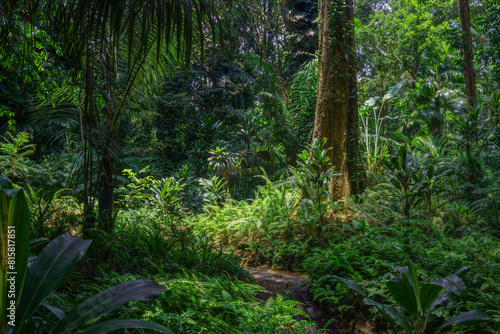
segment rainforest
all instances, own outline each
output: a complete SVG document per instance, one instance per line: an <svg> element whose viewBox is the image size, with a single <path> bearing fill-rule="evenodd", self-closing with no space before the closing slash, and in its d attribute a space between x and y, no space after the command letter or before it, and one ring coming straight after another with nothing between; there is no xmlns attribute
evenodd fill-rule
<svg viewBox="0 0 500 334"><path fill-rule="evenodd" d="M360 334L500 333L500 1L489 0L1 0L0 11L0 332L7 334L34 333L311 333Z"/></svg>

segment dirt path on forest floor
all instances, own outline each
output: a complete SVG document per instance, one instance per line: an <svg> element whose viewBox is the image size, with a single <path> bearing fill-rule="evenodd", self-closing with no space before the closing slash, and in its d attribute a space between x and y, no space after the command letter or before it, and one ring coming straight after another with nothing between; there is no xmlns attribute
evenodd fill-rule
<svg viewBox="0 0 500 334"><path fill-rule="evenodd" d="M320 331L330 319L314 304L307 291L309 285L307 275L303 273L274 270L267 268L248 268L249 272L256 280L255 284L259 285L267 290L257 294L258 299L265 301L270 297L275 298L277 294L284 295L289 291L292 293L293 299L302 303L304 305L297 305L298 308L306 312L309 316L317 325L311 329L311 333L317 334L321 333L336 334L348 333L345 330L341 330L336 320L329 324L326 330ZM305 318L301 317L296 320L302 320Z"/></svg>

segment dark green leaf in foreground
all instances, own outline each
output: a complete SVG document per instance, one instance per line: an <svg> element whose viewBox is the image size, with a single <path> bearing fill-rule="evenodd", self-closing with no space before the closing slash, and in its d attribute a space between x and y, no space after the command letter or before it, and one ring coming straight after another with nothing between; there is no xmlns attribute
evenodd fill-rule
<svg viewBox="0 0 500 334"><path fill-rule="evenodd" d="M392 296L406 311L412 315L418 313L418 308L415 290L411 282L406 274L398 275L394 277L387 283L387 287L389 291Z"/></svg>
<svg viewBox="0 0 500 334"><path fill-rule="evenodd" d="M43 303L43 307L44 306L50 311L60 320L64 319L66 316L66 314L61 310L60 309L49 304Z"/></svg>
<svg viewBox="0 0 500 334"><path fill-rule="evenodd" d="M29 247L28 243L30 231L30 223L29 210L24 191L20 189L1 188L0 191L0 236L1 254L2 262L0 270L0 307L2 307L1 315L0 328L5 328L6 310L11 298L7 292L10 288L10 284L7 280L13 277L10 273L15 272L15 286L16 296L14 301L17 305L19 301L26 275ZM4 186L12 186L8 180L4 180L0 182ZM8 264L7 259L11 260L12 255L15 259L15 265Z"/></svg>
<svg viewBox="0 0 500 334"><path fill-rule="evenodd" d="M431 284L423 284L421 288L420 295L420 304L423 311L424 312L431 311L436 304L436 301L444 291L444 288L440 286Z"/></svg>
<svg viewBox="0 0 500 334"><path fill-rule="evenodd" d="M89 321L97 318L111 311L115 308L123 304L133 300L140 300L147 301L152 300L167 289L151 280L144 279L129 282L118 285L94 295L75 308L58 326L53 333L65 333L73 330Z"/></svg>
<svg viewBox="0 0 500 334"><path fill-rule="evenodd" d="M440 286L454 293L464 302L467 298L467 289L465 284L462 279L458 276L454 275L449 275L447 277L430 282L429 284Z"/></svg>
<svg viewBox="0 0 500 334"><path fill-rule="evenodd" d="M29 268L26 278L26 282L24 288L18 309L16 314L20 322L18 323L23 323L34 311L42 301L53 293L64 281L76 263L85 253L91 242L90 240L82 240L68 234L64 234L56 238L44 248Z"/></svg>
<svg viewBox="0 0 500 334"><path fill-rule="evenodd" d="M338 280L346 285L350 288L354 290L366 298L368 297L366 293L356 282L340 277L333 275L331 276L335 277Z"/></svg>
<svg viewBox="0 0 500 334"><path fill-rule="evenodd" d="M479 323L485 321L491 320L491 317L485 313L477 310L472 311L464 312L457 314L453 316L439 327L442 328L451 325L455 325L474 324Z"/></svg>
<svg viewBox="0 0 500 334"><path fill-rule="evenodd" d="M165 326L154 323L146 321L134 319L113 319L96 324L83 330L78 331L77 333L86 334L99 334L108 333L120 329L128 329L133 328L150 329L155 330L159 332L173 334L175 333Z"/></svg>
<svg viewBox="0 0 500 334"><path fill-rule="evenodd" d="M400 326L409 333L412 331L411 326L408 320L402 312L401 308L397 308L391 305L385 305L377 302L370 299L366 299L362 301L366 305L372 306L376 306L382 314L391 324L391 325L395 331L397 330L394 325L394 322ZM401 311L399 313L398 309Z"/></svg>

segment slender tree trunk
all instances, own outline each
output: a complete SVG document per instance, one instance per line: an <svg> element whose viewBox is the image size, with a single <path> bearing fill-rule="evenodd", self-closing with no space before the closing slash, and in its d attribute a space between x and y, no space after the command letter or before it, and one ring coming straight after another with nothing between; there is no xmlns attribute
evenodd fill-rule
<svg viewBox="0 0 500 334"><path fill-rule="evenodd" d="M470 28L470 23L469 0L459 0L460 8L460 15L463 33L464 33L463 43L464 47L465 78L466 90L468 105L468 113L476 106L476 97L475 76L473 66L473 61L472 40ZM472 155L473 151L472 142L474 140L467 136L465 149L467 158L467 164L468 168L467 177L470 183L475 184L477 183L477 177L475 171L475 163Z"/></svg>
<svg viewBox="0 0 500 334"><path fill-rule="evenodd" d="M111 144L102 143L101 147L102 151L101 172L99 176L98 202L99 216L99 224L98 228L103 230L109 233L112 232L113 226L113 217L114 189L113 179L115 159L111 151ZM109 141L112 143L117 139L113 138Z"/></svg>
<svg viewBox="0 0 500 334"><path fill-rule="evenodd" d="M334 148L329 151L330 161L342 176L330 179L330 190L334 201L351 196L351 174L348 161L350 141L351 145L357 142L357 136L356 132L349 133L349 128L357 125L357 106L352 104L356 104L356 86L353 80L355 61L351 58L355 57L353 45L352 26L349 22L349 9L353 5L339 0L333 1L319 0L319 52L318 93L313 138L327 138L327 146Z"/></svg>
<svg viewBox="0 0 500 334"><path fill-rule="evenodd" d="M434 94L435 98L434 101L434 105L436 109L440 114L441 112L441 108L443 111L443 115L438 119L434 120L431 126L431 133L434 139L443 135L443 131L445 119L445 107L442 108L442 105L440 99L437 95L439 88L436 83L435 85L434 83Z"/></svg>
<svg viewBox="0 0 500 334"><path fill-rule="evenodd" d="M114 225L113 209L114 197L114 186L113 179L115 163L115 155L118 150L118 143L117 128L120 121L114 122L118 112L117 107L113 102L116 98L116 93L112 83L116 83L118 78L118 70L115 58L108 54L102 65L103 79L105 94L103 95L104 101L104 107L107 117L102 120L100 149L101 151L101 158L99 166L98 197L99 223L98 228L110 233L112 232ZM114 50L114 54L118 54L117 50Z"/></svg>
<svg viewBox="0 0 500 334"><path fill-rule="evenodd" d="M94 234L88 231L95 227L94 201L93 182L93 156L94 140L92 136L95 121L92 103L93 105L93 82L92 71L93 73L91 58L90 37L87 31L86 37L87 39L87 46L85 56L84 99L83 107L79 112L79 116L81 136L83 162L82 167L82 173L84 185L84 211L83 224L84 228L83 233L84 237L91 239Z"/></svg>
<svg viewBox="0 0 500 334"><path fill-rule="evenodd" d="M467 98L469 107L469 112L476 104L476 95L475 76L473 66L473 60L472 41L470 23L469 0L459 0L460 8L460 13L462 28L465 36L464 41L464 51L465 73L465 78Z"/></svg>
<svg viewBox="0 0 500 334"><path fill-rule="evenodd" d="M350 182L351 192L355 194L359 194L364 190L366 177L362 164L359 142L359 124L358 101L357 72L356 49L354 23L354 11L353 0L347 0L346 5L349 33L348 41L349 51L348 55L349 61L349 71L350 77L349 90L350 94L349 99L349 114L348 137L349 135L348 151L349 167L351 178Z"/></svg>

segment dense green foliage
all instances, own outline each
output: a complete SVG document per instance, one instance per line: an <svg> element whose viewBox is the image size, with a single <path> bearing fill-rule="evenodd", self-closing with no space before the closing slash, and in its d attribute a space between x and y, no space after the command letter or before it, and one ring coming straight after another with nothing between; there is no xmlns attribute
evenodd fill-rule
<svg viewBox="0 0 500 334"><path fill-rule="evenodd" d="M147 328L184 333L308 333L312 324L288 294L263 302L256 297L261 290L245 267L265 265L302 271L310 277L309 293L322 311L349 331L398 332L500 333L500 123L499 8L497 0L469 3L473 55L468 56L459 0L434 1L400 0L382 1L354 0L354 24L356 38L358 122L352 132L359 133L359 160L353 165L364 191L334 202L328 180L339 177L328 154L334 150L321 138L312 138L318 91L318 0L190 1L5 1L0 6L0 236L2 255L0 304L3 316L12 301L17 313L13 332L108 332L116 328ZM471 58L474 64L476 104L470 103L463 63ZM79 318L77 313L104 299L110 303L98 312ZM7 296L9 271L16 272L15 297ZM462 316L476 316L484 321L457 326ZM0 320L0 330L9 332L7 316ZM9 246L9 237L17 243L13 259ZM456 269L470 268L454 277ZM16 267L7 270L10 260Z"/></svg>

